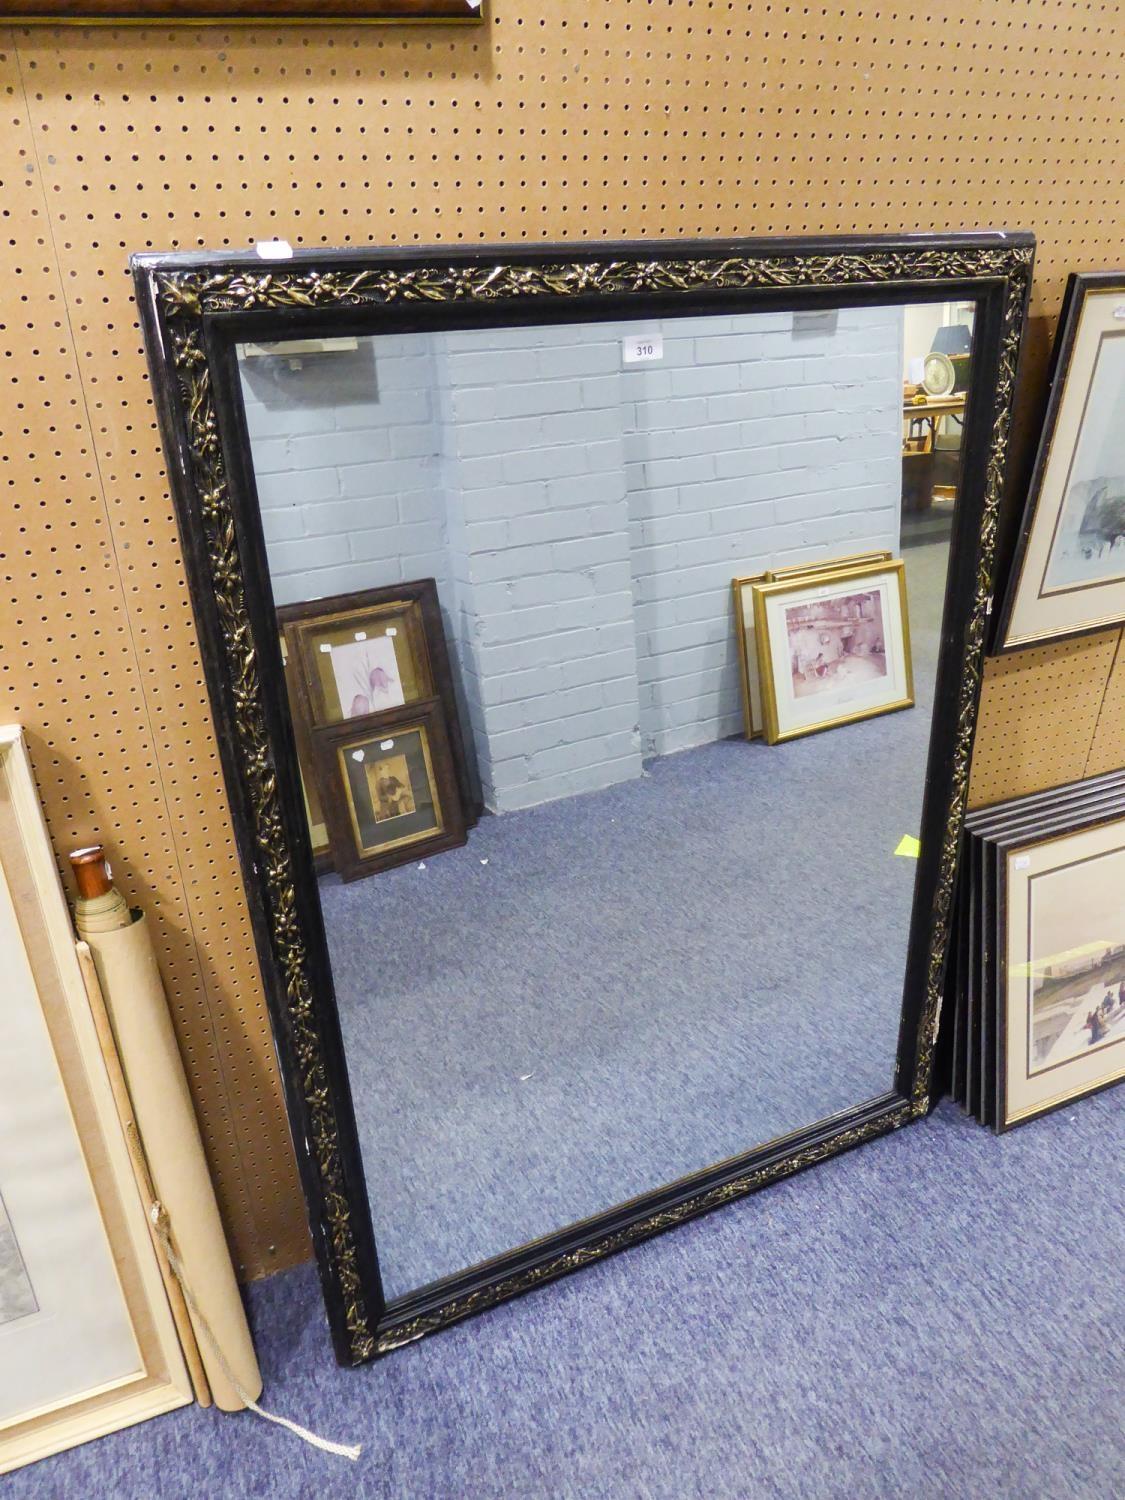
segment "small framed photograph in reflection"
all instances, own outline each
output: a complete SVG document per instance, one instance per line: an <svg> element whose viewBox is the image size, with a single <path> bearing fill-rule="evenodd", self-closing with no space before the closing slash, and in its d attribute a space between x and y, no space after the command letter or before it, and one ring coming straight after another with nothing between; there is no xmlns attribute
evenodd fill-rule
<svg viewBox="0 0 1125 1500"><path fill-rule="evenodd" d="M904 563L897 560L842 566L750 585L764 734L770 744L912 706L914 700Z"/></svg>
<svg viewBox="0 0 1125 1500"><path fill-rule="evenodd" d="M405 862L458 846L466 841L465 826L441 703L433 699L313 731L320 802L326 816L334 866L344 881L355 880Z"/></svg>
<svg viewBox="0 0 1125 1500"><path fill-rule="evenodd" d="M1125 904L1125 818L1118 818L1037 839L1010 842L997 860L997 924L1000 1102L995 1128L1002 1130L1125 1078Z"/></svg>

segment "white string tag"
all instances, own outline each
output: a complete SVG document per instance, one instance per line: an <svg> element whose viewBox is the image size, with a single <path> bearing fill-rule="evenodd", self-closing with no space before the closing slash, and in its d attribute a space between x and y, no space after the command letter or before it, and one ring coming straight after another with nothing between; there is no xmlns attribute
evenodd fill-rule
<svg viewBox="0 0 1125 1500"><path fill-rule="evenodd" d="M263 1419L283 1427L316 1448L355 1461L359 1460L363 1446L339 1444L323 1438L289 1419L267 1411L257 1404L243 1387L232 1370L208 1322L202 1313L186 1278L182 1265L172 1243L168 1216L162 1204L154 1201L150 1206L149 1215L154 1231L169 1264L179 1283L198 1331L202 1333L224 1375L247 1408Z"/></svg>

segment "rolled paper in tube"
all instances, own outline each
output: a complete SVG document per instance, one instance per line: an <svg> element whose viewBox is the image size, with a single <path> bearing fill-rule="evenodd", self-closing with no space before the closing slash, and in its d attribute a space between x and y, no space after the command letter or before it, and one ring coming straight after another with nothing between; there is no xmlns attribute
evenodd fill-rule
<svg viewBox="0 0 1125 1500"><path fill-rule="evenodd" d="M111 886L101 894L78 900L75 925L92 951L156 1192L164 1206L187 1281L236 1378L247 1393L257 1399L262 1382L157 964L143 913L130 910L122 895ZM240 1410L244 1405L197 1326L199 1348L214 1401L223 1410Z"/></svg>

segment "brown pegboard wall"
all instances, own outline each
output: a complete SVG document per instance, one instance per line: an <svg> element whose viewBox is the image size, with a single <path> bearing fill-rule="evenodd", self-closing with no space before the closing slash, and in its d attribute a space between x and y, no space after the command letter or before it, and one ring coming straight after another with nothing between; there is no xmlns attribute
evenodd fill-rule
<svg viewBox="0 0 1125 1500"><path fill-rule="evenodd" d="M1078 780L1094 772L1088 765L1119 639L1118 630L1080 638L1057 646L1032 648L987 662L970 786L970 806L979 807L1048 787ZM1125 763L1125 741L1118 735L1116 766Z"/></svg>
<svg viewBox="0 0 1125 1500"><path fill-rule="evenodd" d="M494 0L486 27L49 27L0 30L3 317L8 400L0 405L6 505L0 536L15 623L4 625L4 714L27 724L56 849L102 837L112 848L128 890L156 916L164 968L233 1242L249 1275L304 1257L307 1245L127 272L131 250L238 246L275 234L302 244L1028 227L1039 235L1031 373L1038 377L1067 272L1125 263L1119 160L1125 4L1027 0L1015 7L954 0L924 14L906 6L762 4L736 0L574 0L564 8ZM1015 774L1020 787L1125 762L1125 670L1111 674L1111 647L1029 653L989 673L973 796ZM1081 699L1067 753L1039 756L1046 679Z"/></svg>

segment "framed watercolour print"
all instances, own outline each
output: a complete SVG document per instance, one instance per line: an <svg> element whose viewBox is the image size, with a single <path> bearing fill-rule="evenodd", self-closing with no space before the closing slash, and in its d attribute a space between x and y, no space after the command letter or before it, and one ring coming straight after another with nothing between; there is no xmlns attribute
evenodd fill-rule
<svg viewBox="0 0 1125 1500"><path fill-rule="evenodd" d="M1115 819L1005 850L1001 868L1001 985L1004 1056L1002 1074L1001 1129L1125 1077L1125 840L1125 811Z"/></svg>
<svg viewBox="0 0 1125 1500"><path fill-rule="evenodd" d="M192 1393L79 967L69 918L21 733L0 729L0 957L6 977L0 1015L0 1473L192 1401Z"/></svg>
<svg viewBox="0 0 1125 1500"><path fill-rule="evenodd" d="M776 582L791 578L808 577L870 562L890 561L892 553L880 550L817 562L806 563L735 578L732 582L745 729L745 736L749 739L760 737L763 732L763 716L754 622L753 585L768 582Z"/></svg>
<svg viewBox="0 0 1125 1500"><path fill-rule="evenodd" d="M440 702L432 701L314 731L322 805L327 813L334 866L346 882L465 842L466 835Z"/></svg>
<svg viewBox="0 0 1125 1500"><path fill-rule="evenodd" d="M24 24L68 22L84 25L129 22L256 24L314 23L335 21L355 24L388 23L478 22L483 19L483 0L81 0L66 5L59 0L4 0L0 5L0 19L14 20Z"/></svg>
<svg viewBox="0 0 1125 1500"><path fill-rule="evenodd" d="M1124 1055L1107 1071L1090 1059L1114 1042L1124 1017L1125 939L1120 940L1120 869L1113 852L1125 844L1125 772L1120 770L972 811L966 820L958 946L963 958L953 1001L957 1010L954 1032L953 1096L983 1124L1000 1131L1123 1076Z"/></svg>
<svg viewBox="0 0 1125 1500"><path fill-rule="evenodd" d="M914 702L904 564L900 561L885 561L751 585L765 739L771 744L823 729L911 706Z"/></svg>
<svg viewBox="0 0 1125 1500"><path fill-rule="evenodd" d="M360 595L281 608L278 615L294 644L307 690L313 723L320 726L381 711L436 696L419 598L394 597L394 591L376 590Z"/></svg>
<svg viewBox="0 0 1125 1500"><path fill-rule="evenodd" d="M1125 271L1072 276L1067 287L1052 363L1048 408L1008 589L997 628L997 650L1008 651L1107 628L1125 621Z"/></svg>

